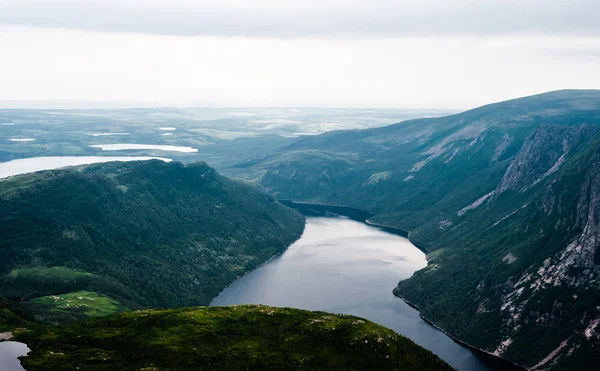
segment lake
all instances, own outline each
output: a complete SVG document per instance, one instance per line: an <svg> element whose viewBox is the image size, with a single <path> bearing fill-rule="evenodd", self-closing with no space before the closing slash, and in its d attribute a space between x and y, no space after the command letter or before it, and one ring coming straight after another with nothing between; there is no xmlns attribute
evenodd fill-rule
<svg viewBox="0 0 600 371"><path fill-rule="evenodd" d="M49 156L47 157L37 157L18 159L5 162L0 162L0 179L11 176L34 172L38 171L56 169L70 166L83 165L116 161L120 162L125 161L138 161L156 159L168 162L172 160L168 158L143 156Z"/></svg>
<svg viewBox="0 0 600 371"><path fill-rule="evenodd" d="M24 344L19 342L9 341L0 342L0 370L5 371L23 371L24 369L21 365L18 357L26 355L29 351L29 348Z"/></svg>
<svg viewBox="0 0 600 371"><path fill-rule="evenodd" d="M261 304L349 314L360 316L392 329L435 353L458 370L489 370L480 357L467 348L460 345L421 319L417 311L392 294L392 290L400 280L410 277L413 273L427 265L425 254L404 237L361 222L326 211L322 216L308 216L306 228L302 237L282 254L255 270L239 278L223 291L212 301L211 306L242 304Z"/></svg>
<svg viewBox="0 0 600 371"><path fill-rule="evenodd" d="M122 143L116 144L106 144L90 145L90 147L95 148L99 148L104 151L134 150L154 150L176 152L193 153L198 152L199 149L185 146L161 145L144 144Z"/></svg>

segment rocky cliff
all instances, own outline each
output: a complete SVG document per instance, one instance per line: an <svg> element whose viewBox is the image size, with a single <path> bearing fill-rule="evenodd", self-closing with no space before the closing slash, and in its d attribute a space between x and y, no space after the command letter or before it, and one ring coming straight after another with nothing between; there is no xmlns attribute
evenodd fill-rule
<svg viewBox="0 0 600 371"><path fill-rule="evenodd" d="M507 168L496 188L470 205L458 211L457 216L448 222L456 225L436 240L442 247L431 254L429 267L399 285L396 292L423 307L424 314L464 340L533 369L590 369L593 365L589 357L600 350L600 334L595 330L600 323L600 267L598 263L600 236L600 139L597 134L597 126L583 124L573 126L541 125L527 139Z"/></svg>
<svg viewBox="0 0 600 371"><path fill-rule="evenodd" d="M266 156L238 164L231 172L257 180L270 191L283 198L354 206L375 213L371 221L411 231L411 240L429 250L429 266L398 285L396 292L418 305L425 316L453 335L476 346L536 369L588 369L595 366L591 358L599 349L596 327L600 322L600 293L597 287L596 255L598 236L598 158L600 119L600 91L565 90L493 104L455 115L439 118L413 120L373 130L335 132L299 140Z"/></svg>

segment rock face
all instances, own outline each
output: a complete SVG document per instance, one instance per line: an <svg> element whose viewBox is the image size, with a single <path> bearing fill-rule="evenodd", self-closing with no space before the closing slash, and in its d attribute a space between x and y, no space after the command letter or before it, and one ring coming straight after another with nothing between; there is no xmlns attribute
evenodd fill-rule
<svg viewBox="0 0 600 371"><path fill-rule="evenodd" d="M519 192L535 185L558 170L570 154L581 145L583 141L597 130L593 125L581 125L573 127L568 127L557 125L541 125L529 136L518 154L511 163L496 190L496 194L511 190Z"/></svg>
<svg viewBox="0 0 600 371"><path fill-rule="evenodd" d="M420 307L424 316L458 338L527 366L542 369L586 370L596 367L591 356L599 353L600 293L598 286L599 197L600 149L600 91L560 91L490 105L456 115L433 119L412 120L383 128L361 131L348 131L301 139L262 158L239 164L233 171L260 181L263 186L283 198L354 206L376 213L371 221L411 231L411 240L429 251L429 266L397 286L396 292Z"/></svg>
<svg viewBox="0 0 600 371"><path fill-rule="evenodd" d="M532 369L571 369L590 365L581 360L584 356L581 352L593 350L597 352L600 346L600 338L595 329L600 322L600 267L597 263L600 227L600 145L596 142L591 144L587 154L570 162L572 172L559 173L546 188L544 199L541 205L546 217L558 220L551 233L565 234L564 244L542 261L537 261L520 273L515 284L502 296L501 313L503 317L503 329L506 339L519 338L523 333L556 332L553 349L537 362L532 365ZM503 347L499 346L499 353L518 356L524 352L516 347L524 344ZM576 204L563 201L569 194L576 200Z"/></svg>
<svg viewBox="0 0 600 371"><path fill-rule="evenodd" d="M437 239L442 244L451 244L455 249L445 248L442 254L436 254L428 261L439 267L434 274L419 272L412 278L399 284L397 292L424 309L424 314L462 338L495 354L505 356L534 370L549 369L591 369L593 364L588 357L600 351L600 335L596 330L600 320L600 268L598 262L600 243L600 139L595 126L581 125L569 126L543 125L536 129L527 139L508 167L495 190L458 212L453 224L459 224L450 237ZM488 326L494 329L484 337L477 333L480 326ZM455 274L475 275L479 281L471 281ZM452 302L455 295L467 298L458 305ZM442 291L440 287L446 289L433 298L430 293ZM453 319L447 314L456 308ZM457 248L456 243L464 243L464 248ZM443 301L446 307L439 307Z"/></svg>

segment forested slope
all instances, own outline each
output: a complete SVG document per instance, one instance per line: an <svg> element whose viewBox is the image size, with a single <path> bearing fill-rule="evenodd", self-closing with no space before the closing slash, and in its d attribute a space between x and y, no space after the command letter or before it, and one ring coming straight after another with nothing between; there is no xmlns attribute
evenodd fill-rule
<svg viewBox="0 0 600 371"><path fill-rule="evenodd" d="M429 251L429 266L400 284L396 292L420 306L423 314L454 335L476 346L509 358L530 367L562 369L589 369L600 347L600 338L595 328L600 322L600 288L598 284L598 196L600 105L600 90L565 90L497 103L448 117L413 120L378 129L338 132L302 139L282 150L240 163L231 171L257 181L281 198L347 205L364 209L377 214L371 221L408 230L412 240Z"/></svg>
<svg viewBox="0 0 600 371"><path fill-rule="evenodd" d="M102 311L108 308L174 307L188 305L206 305L222 289L238 276L262 263L274 255L281 252L302 234L305 219L298 213L282 205L252 184L228 179L203 163L186 165L157 161L100 164L17 176L0 181L0 273L1 277L0 296L30 303L35 310L46 308L52 321L66 312L68 318L92 309ZM105 308L96 308L101 301Z"/></svg>

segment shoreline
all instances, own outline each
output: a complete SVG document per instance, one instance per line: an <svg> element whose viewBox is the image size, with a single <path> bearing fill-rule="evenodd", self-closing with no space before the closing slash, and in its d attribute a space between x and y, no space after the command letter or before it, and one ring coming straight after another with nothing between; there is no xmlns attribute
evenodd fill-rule
<svg viewBox="0 0 600 371"><path fill-rule="evenodd" d="M431 320L430 320L423 315L419 307L405 298L400 294L394 291L393 294L397 297L401 299L408 305L418 311L419 311L419 317L428 324L452 339L455 342L466 347L480 355L487 357L492 358L497 361L505 362L513 368L517 368L526 371L530 369L514 362L509 359L474 346L456 337L449 333L445 330L437 325Z"/></svg>
<svg viewBox="0 0 600 371"><path fill-rule="evenodd" d="M279 202L288 207L295 208L293 205L300 206L299 210L303 209L302 206L310 208L311 207L321 208L323 209L328 208L333 209L341 213L341 215L349 217L354 220L359 221L368 225L379 228L387 232L406 238L417 248L427 255L428 250L420 244L411 239L409 231L396 227L391 226L370 221L370 219L377 214L372 213L372 212L345 205L338 205L322 203L315 203L285 199L279 200ZM327 212L335 212L332 210L324 210ZM347 215L350 214L361 214L360 215ZM346 210L347 214L342 214Z"/></svg>
<svg viewBox="0 0 600 371"><path fill-rule="evenodd" d="M364 222L369 225L380 228L398 231L400 233L395 233L402 236L406 238L416 247L420 250L427 255L428 254L428 250L424 247L418 243L413 240L410 236L410 232L399 228L373 222L367 219Z"/></svg>
<svg viewBox="0 0 600 371"><path fill-rule="evenodd" d="M304 227L302 232L298 238L293 241L287 246L286 246L284 250L273 255L263 262L249 270L239 275L235 278L226 286L221 289L218 294L214 296L211 300L206 306L211 307L214 301L221 293L232 285L235 281L256 270L278 257L287 251L289 248L291 246L299 240L301 239L304 234L306 227L306 220L304 226Z"/></svg>
<svg viewBox="0 0 600 371"><path fill-rule="evenodd" d="M527 368L512 361L506 358L476 347L454 336L443 329L427 318L422 314L419 306L411 302L398 293L393 290L393 294L397 297L401 299L409 306L419 312L419 317L430 326L443 333L455 342L467 348L475 353L479 357L491 362L502 363L507 367L512 370L528 371ZM410 231L406 231L400 228L393 227L369 221L370 218L376 215L370 212L349 206L343 205L318 204L306 202L301 202L290 200L278 200L283 204L289 207L294 207L291 205L314 206L326 208L327 207L335 209L344 209L370 215L370 217L354 219L368 225L390 231L395 234L399 235L408 239L413 245L426 254L427 250L414 242L410 237ZM351 218L353 216L343 215Z"/></svg>

